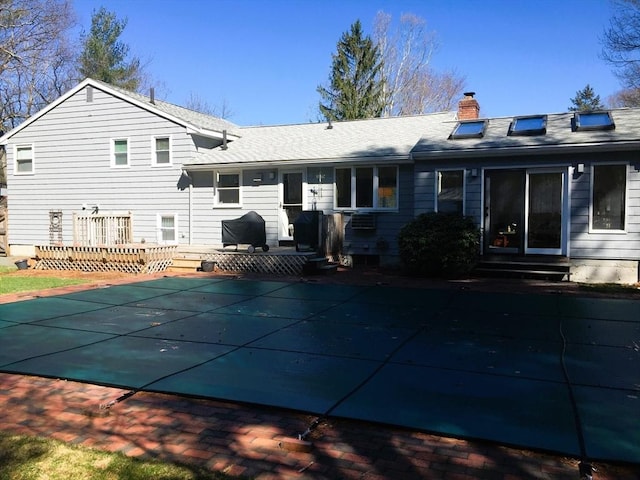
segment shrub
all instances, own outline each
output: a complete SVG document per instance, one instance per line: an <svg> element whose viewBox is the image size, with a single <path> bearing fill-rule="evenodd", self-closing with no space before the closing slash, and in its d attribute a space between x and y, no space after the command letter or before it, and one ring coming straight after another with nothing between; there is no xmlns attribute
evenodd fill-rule
<svg viewBox="0 0 640 480"><path fill-rule="evenodd" d="M426 213L420 215L401 229L398 239L400 257L407 271L411 274L432 277L454 277L467 274L474 268L479 254L480 236L480 230L474 223L471 217L440 213Z"/></svg>

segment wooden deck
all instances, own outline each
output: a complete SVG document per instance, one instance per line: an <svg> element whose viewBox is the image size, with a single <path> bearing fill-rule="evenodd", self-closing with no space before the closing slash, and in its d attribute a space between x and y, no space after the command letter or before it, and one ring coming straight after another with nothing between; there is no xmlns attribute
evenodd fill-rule
<svg viewBox="0 0 640 480"><path fill-rule="evenodd" d="M115 271L136 274L168 271L179 272L194 272L199 270L204 262L214 262L216 270L236 272L245 272L278 275L302 275L308 267L318 259L318 254L314 251L296 251L295 247L272 247L265 253L260 247L250 253L246 247L198 246L171 246L144 244L129 244L113 246L80 246L50 245L36 246L34 269L47 270L69 270L89 272L104 272Z"/></svg>
<svg viewBox="0 0 640 480"><path fill-rule="evenodd" d="M223 247L201 246L190 245L192 246L179 246L169 269L173 271L194 271L198 269L203 261L214 262L218 270L227 271L259 273L278 275L301 275L307 263L318 256L315 251L303 252L297 252L294 247L271 247L266 253L260 248L256 248L255 252L249 253L246 246L239 246L237 250L234 246Z"/></svg>
<svg viewBox="0 0 640 480"><path fill-rule="evenodd" d="M108 272L113 271L136 274L147 273L155 273L164 271L171 265L177 246L138 244L128 244L126 245L104 246L78 246L50 245L36 246L34 269L49 270L68 270L90 272Z"/></svg>

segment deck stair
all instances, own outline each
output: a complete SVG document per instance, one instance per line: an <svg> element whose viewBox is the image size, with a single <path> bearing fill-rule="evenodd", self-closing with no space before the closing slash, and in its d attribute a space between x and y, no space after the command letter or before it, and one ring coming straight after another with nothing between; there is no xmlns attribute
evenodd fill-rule
<svg viewBox="0 0 640 480"><path fill-rule="evenodd" d="M542 256L531 256L523 257L499 256L494 255L483 257L474 270L474 275L482 277L491 277L514 278L535 279L561 281L568 281L570 278L570 263L568 257Z"/></svg>
<svg viewBox="0 0 640 480"><path fill-rule="evenodd" d="M309 258L303 268L303 275L324 275L336 273L338 268L338 264L329 261L326 257L322 256L316 256L318 257Z"/></svg>

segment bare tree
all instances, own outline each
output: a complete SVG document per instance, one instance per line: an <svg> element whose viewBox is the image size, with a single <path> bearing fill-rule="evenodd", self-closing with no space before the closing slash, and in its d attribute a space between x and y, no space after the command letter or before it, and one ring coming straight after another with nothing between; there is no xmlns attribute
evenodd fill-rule
<svg viewBox="0 0 640 480"><path fill-rule="evenodd" d="M208 102L198 95L192 92L191 91L189 98L186 103L185 107L191 110L224 119L230 119L234 114L227 100L223 99L220 105L211 106Z"/></svg>
<svg viewBox="0 0 640 480"><path fill-rule="evenodd" d="M0 115L1 129L13 128L64 92L76 81L74 77L74 67L75 55L68 41L68 32L75 24L75 18L70 2L66 0L0 0Z"/></svg>
<svg viewBox="0 0 640 480"><path fill-rule="evenodd" d="M384 95L385 106L382 116L390 116L420 114L437 111L451 110L464 87L465 79L453 71L437 72L431 67L431 60L438 47L436 33L426 30L426 20L413 14L403 14L400 19L400 24L395 30L391 30L392 16L381 11L377 14L374 24L374 39L381 54L383 63Z"/></svg>
<svg viewBox="0 0 640 480"><path fill-rule="evenodd" d="M617 93L609 99L612 104L620 106L640 106L640 0L615 0L613 4L615 13L610 20L609 25L601 39L603 47L602 54L603 59L612 65L616 75L622 83L623 90Z"/></svg>
<svg viewBox="0 0 640 480"><path fill-rule="evenodd" d="M628 89L619 91L612 95L607 98L607 102L611 108L628 107L640 107L640 88L633 89Z"/></svg>

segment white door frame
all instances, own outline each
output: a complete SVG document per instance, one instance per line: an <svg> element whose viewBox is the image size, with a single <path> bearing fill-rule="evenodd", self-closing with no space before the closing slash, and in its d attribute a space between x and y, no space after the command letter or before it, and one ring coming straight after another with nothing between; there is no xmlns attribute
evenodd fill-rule
<svg viewBox="0 0 640 480"><path fill-rule="evenodd" d="M524 217L525 221L524 242L524 254L561 255L566 255L568 250L568 226L570 213L569 206L569 169L560 167L558 168L531 168L526 170L525 187L525 204ZM541 174L544 173L559 173L562 175L561 180L561 229L560 244L559 248L534 248L528 246L529 228L529 211L530 175Z"/></svg>
<svg viewBox="0 0 640 480"><path fill-rule="evenodd" d="M278 241L293 241L293 236L290 229L288 217L285 208L287 205L284 204L284 175L298 173L301 175L301 195L302 203L300 204L301 210L304 210L307 203L307 188L306 169L302 168L295 169L279 170L278 197Z"/></svg>

